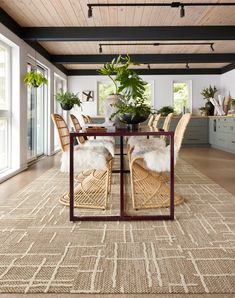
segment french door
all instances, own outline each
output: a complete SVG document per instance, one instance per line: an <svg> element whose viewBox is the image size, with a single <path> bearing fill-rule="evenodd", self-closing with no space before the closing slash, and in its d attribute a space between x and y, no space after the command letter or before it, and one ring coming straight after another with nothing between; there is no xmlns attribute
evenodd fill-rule
<svg viewBox="0 0 235 298"><path fill-rule="evenodd" d="M28 87L27 102L27 119L28 131L27 140L28 150L27 152L28 162L32 161L43 155L44 151L44 129L45 115L44 111L46 106L45 103L46 99L45 96L45 87L43 83L39 88L32 87ZM34 65L28 62L28 71L33 71L39 72L45 75L45 69L38 65Z"/></svg>
<svg viewBox="0 0 235 298"><path fill-rule="evenodd" d="M60 104L56 101L56 94L62 90L64 91L65 89L65 81L63 78L56 74L54 74L54 113L59 114L59 115L64 116L63 113L63 111ZM54 151L57 151L60 147L59 141L57 133L57 130L54 126Z"/></svg>

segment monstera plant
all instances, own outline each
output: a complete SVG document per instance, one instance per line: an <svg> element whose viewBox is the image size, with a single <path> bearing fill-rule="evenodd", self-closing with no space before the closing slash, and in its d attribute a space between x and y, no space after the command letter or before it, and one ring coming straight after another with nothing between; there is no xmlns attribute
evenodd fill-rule
<svg viewBox="0 0 235 298"><path fill-rule="evenodd" d="M119 95L119 100L111 105L114 107L114 112L110 116L111 120L112 118L117 117L122 121L129 124L136 124L146 120L151 112L151 107L146 104L146 99L144 95L145 87L148 84L137 74L138 73L129 67L136 64L130 60L131 59L129 55L123 57L119 55L119 56L111 61L111 63L106 63L99 71L99 73L108 76L112 81L114 85L115 89L115 93Z"/></svg>

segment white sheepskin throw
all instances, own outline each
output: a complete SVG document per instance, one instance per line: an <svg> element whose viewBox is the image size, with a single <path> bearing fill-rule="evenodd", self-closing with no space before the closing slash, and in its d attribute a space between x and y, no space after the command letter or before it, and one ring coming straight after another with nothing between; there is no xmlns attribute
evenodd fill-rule
<svg viewBox="0 0 235 298"><path fill-rule="evenodd" d="M147 152L158 150L160 148L165 148L166 146L165 141L161 139L157 138L154 138L150 139L145 139L141 141L139 141L135 144L133 152L133 155L141 155Z"/></svg>
<svg viewBox="0 0 235 298"><path fill-rule="evenodd" d="M141 142L148 139L147 138L146 136L130 136L128 139L128 145L130 145L130 147L134 147L138 142Z"/></svg>
<svg viewBox="0 0 235 298"><path fill-rule="evenodd" d="M115 147L113 143L109 141L94 139L93 140L89 140L85 142L82 146L86 148L88 148L92 150L92 149L96 150L97 148L101 148L103 147L107 149L113 157L115 153Z"/></svg>
<svg viewBox="0 0 235 298"><path fill-rule="evenodd" d="M145 153L143 155L146 166L148 168L153 171L160 172L169 172L170 170L170 145L169 145L166 147L158 148L157 150ZM174 164L176 164L176 163L178 152L175 146L174 155Z"/></svg>
<svg viewBox="0 0 235 298"><path fill-rule="evenodd" d="M85 148L80 146L76 146L75 150L74 151L74 173L78 173L85 170L94 170L92 169L101 170L106 170L107 168L107 157L109 153L108 152L105 148L98 148L97 150L93 150L90 148ZM69 151L65 151L67 152L63 152L61 159L61 169L60 167L61 172L69 172L70 160L70 156Z"/></svg>
<svg viewBox="0 0 235 298"><path fill-rule="evenodd" d="M101 141L108 141L113 143L114 145L115 143L115 138L110 136L105 137L103 136L96 136L96 138L95 139ZM94 140L94 138L95 137L89 137L89 140Z"/></svg>

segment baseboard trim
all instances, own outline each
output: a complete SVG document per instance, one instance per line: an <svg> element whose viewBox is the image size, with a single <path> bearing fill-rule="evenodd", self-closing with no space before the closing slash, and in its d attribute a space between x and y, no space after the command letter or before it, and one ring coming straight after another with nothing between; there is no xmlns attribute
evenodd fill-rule
<svg viewBox="0 0 235 298"><path fill-rule="evenodd" d="M26 165L22 165L19 169L15 170L10 170L5 173L7 174L2 177L0 177L0 183L1 183L9 179L23 171L27 169L28 168L27 163Z"/></svg>

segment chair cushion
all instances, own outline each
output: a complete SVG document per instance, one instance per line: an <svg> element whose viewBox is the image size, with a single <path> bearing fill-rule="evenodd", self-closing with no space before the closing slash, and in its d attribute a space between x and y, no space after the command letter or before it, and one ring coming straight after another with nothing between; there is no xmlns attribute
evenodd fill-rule
<svg viewBox="0 0 235 298"><path fill-rule="evenodd" d="M76 173L80 173L81 171L88 170L94 170L92 169L101 170L106 170L107 168L107 162L110 157L110 155L107 149L106 148L96 147L96 149L92 148L85 148L82 146L76 146L75 150L74 151L74 172ZM60 167L61 172L69 172L70 160L70 156L69 151L67 151L62 153L61 162L61 169Z"/></svg>
<svg viewBox="0 0 235 298"><path fill-rule="evenodd" d="M100 148L105 148L109 151L112 156L114 156L115 152L115 147L114 143L109 141L96 139L92 139L94 140L89 140L82 144L82 147L93 149Z"/></svg>

